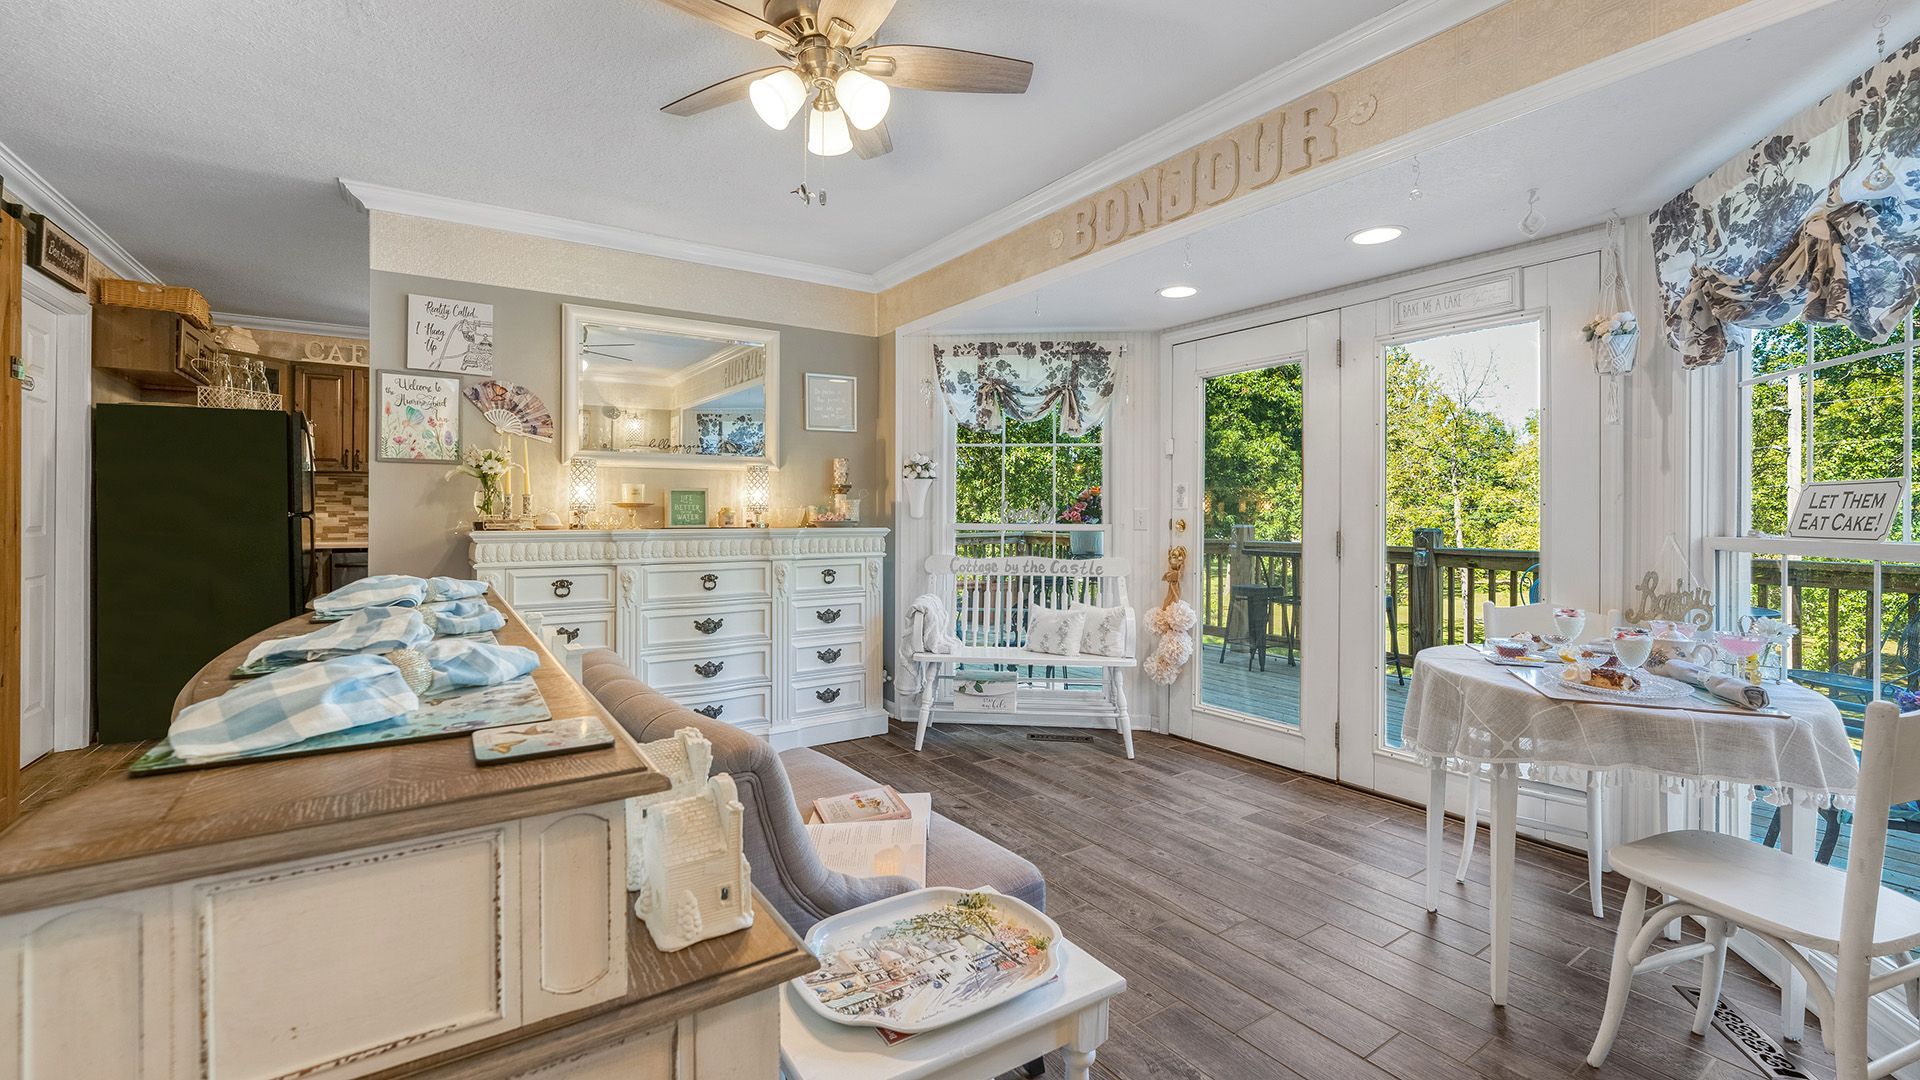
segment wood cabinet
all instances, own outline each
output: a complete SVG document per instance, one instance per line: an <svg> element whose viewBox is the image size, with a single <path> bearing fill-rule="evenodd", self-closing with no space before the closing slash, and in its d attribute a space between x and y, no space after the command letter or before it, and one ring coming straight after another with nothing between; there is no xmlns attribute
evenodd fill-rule
<svg viewBox="0 0 1920 1080"><path fill-rule="evenodd" d="M93 317L93 366L112 371L147 389L189 390L206 382L197 369L220 354L212 335L180 314L150 309L95 305Z"/></svg>
<svg viewBox="0 0 1920 1080"><path fill-rule="evenodd" d="M367 423L369 372L363 368L326 364L293 364L291 373L292 407L305 415L312 430L314 443L314 468L316 472L362 473L367 469Z"/></svg>

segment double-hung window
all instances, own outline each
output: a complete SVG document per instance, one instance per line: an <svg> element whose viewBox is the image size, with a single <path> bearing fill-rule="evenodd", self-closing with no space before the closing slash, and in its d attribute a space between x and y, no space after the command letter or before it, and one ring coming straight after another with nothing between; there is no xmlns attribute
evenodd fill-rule
<svg viewBox="0 0 1920 1080"><path fill-rule="evenodd" d="M1030 422L1007 419L1000 433L955 425L954 508L956 553L963 556L1032 555L1059 558L1104 554L1107 522L1104 477L1106 425L1073 436L1061 430L1058 406Z"/></svg>

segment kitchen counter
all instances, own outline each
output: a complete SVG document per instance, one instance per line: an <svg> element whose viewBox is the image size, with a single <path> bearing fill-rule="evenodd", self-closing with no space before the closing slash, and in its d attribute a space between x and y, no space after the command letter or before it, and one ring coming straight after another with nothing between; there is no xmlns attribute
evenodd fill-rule
<svg viewBox="0 0 1920 1080"><path fill-rule="evenodd" d="M355 550L366 551L369 546L365 539L349 539L347 540L317 540L312 543L311 548L316 551Z"/></svg>

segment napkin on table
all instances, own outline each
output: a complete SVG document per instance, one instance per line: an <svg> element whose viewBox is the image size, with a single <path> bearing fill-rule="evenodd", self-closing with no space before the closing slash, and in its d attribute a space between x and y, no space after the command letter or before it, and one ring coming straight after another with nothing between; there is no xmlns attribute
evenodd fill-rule
<svg viewBox="0 0 1920 1080"><path fill-rule="evenodd" d="M369 607L416 607L427 598L427 584L417 577L387 574L371 576L352 582L314 599L312 609L319 616L338 616Z"/></svg>
<svg viewBox="0 0 1920 1080"><path fill-rule="evenodd" d="M270 671L302 663L361 653L382 653L426 644L435 635L418 609L403 608L367 608L310 633L262 642L250 651L242 668L242 672Z"/></svg>
<svg viewBox="0 0 1920 1080"><path fill-rule="evenodd" d="M459 636L500 629L505 623L504 615L482 598L468 598L448 601L431 602L422 606L421 611L432 630L440 636Z"/></svg>
<svg viewBox="0 0 1920 1080"><path fill-rule="evenodd" d="M1724 700L1756 710L1767 709L1770 704L1770 697L1764 688L1746 680L1722 674L1683 660L1672 659L1659 666L1655 672L1705 689Z"/></svg>

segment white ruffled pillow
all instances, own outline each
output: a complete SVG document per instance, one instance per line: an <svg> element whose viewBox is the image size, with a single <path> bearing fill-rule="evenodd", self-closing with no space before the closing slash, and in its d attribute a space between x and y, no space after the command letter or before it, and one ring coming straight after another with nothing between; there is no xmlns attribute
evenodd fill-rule
<svg viewBox="0 0 1920 1080"><path fill-rule="evenodd" d="M1029 651L1054 655L1079 655L1087 621L1086 613L1078 611L1063 611L1037 606L1032 609L1026 646Z"/></svg>
<svg viewBox="0 0 1920 1080"><path fill-rule="evenodd" d="M1125 607L1102 607L1075 601L1069 610L1085 614L1087 618L1080 649L1083 654L1122 657L1127 655L1127 625L1132 611Z"/></svg>

